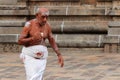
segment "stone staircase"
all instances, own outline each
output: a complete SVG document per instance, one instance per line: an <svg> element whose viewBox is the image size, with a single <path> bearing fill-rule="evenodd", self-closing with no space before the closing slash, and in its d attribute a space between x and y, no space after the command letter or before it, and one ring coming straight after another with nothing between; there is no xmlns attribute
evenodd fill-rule
<svg viewBox="0 0 120 80"><path fill-rule="evenodd" d="M52 29L56 41L61 50L68 49L73 51L74 50L77 52L83 53L86 52L91 53L96 50L97 54L98 52L113 53L120 53L120 49L119 45L120 41L120 36L119 38L120 32L119 33L120 27L120 1L118 0L11 0L0 0L0 51L3 52L19 52L21 48L21 46L17 45L17 43L18 37L26 21L35 17L34 14L37 8L40 7L45 7L49 9L50 11L50 16L48 20L52 27Z"/></svg>

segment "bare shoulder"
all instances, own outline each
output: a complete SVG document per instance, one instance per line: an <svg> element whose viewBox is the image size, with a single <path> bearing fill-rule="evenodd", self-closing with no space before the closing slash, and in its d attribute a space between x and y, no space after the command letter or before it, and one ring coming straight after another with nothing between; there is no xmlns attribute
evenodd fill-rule
<svg viewBox="0 0 120 80"><path fill-rule="evenodd" d="M51 28L51 26L49 22L46 23L47 27Z"/></svg>
<svg viewBox="0 0 120 80"><path fill-rule="evenodd" d="M31 23L32 25L32 22L34 22L34 20L33 18L32 20L30 20L24 23L26 24L23 26L27 28L30 27Z"/></svg>

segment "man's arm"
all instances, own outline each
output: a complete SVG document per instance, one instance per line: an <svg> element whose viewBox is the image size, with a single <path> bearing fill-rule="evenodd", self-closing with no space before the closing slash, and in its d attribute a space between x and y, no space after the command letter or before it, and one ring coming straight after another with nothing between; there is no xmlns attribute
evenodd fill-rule
<svg viewBox="0 0 120 80"><path fill-rule="evenodd" d="M28 34L30 30L30 22L26 22L26 23L22 31L18 40L18 44L22 45L27 46L29 42L33 40L33 38L31 37L27 38Z"/></svg>
<svg viewBox="0 0 120 80"><path fill-rule="evenodd" d="M59 65L60 63L62 68L64 65L64 61L60 52L54 38L52 34L51 28L49 26L49 30L48 28L49 32L48 39L50 44L56 53L58 57L59 63Z"/></svg>

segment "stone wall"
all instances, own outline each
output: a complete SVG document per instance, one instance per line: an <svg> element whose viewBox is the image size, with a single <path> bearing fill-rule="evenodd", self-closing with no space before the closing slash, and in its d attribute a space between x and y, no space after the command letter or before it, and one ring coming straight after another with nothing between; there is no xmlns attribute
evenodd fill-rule
<svg viewBox="0 0 120 80"><path fill-rule="evenodd" d="M103 52L112 53L120 53L119 42L120 44L120 31L119 33L120 27L120 1L118 0L0 0L0 43L1 48L0 51L2 52L7 51L18 52L21 48L21 46L18 46L17 43L18 37L26 21L31 19L35 17L34 14L35 12L38 7L45 7L49 9L50 11L50 15L48 20L52 27L52 30L54 34L55 39L57 43L60 48L89 48L87 49L96 48L102 48ZM47 44L49 46L48 41Z"/></svg>

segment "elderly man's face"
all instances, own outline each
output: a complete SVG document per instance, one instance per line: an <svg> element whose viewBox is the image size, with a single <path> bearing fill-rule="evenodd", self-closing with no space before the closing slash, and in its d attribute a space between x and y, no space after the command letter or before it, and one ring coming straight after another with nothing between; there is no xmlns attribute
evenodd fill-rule
<svg viewBox="0 0 120 80"><path fill-rule="evenodd" d="M37 18L40 25L43 26L46 24L48 16L48 13L46 12L41 12L43 13L38 13Z"/></svg>

